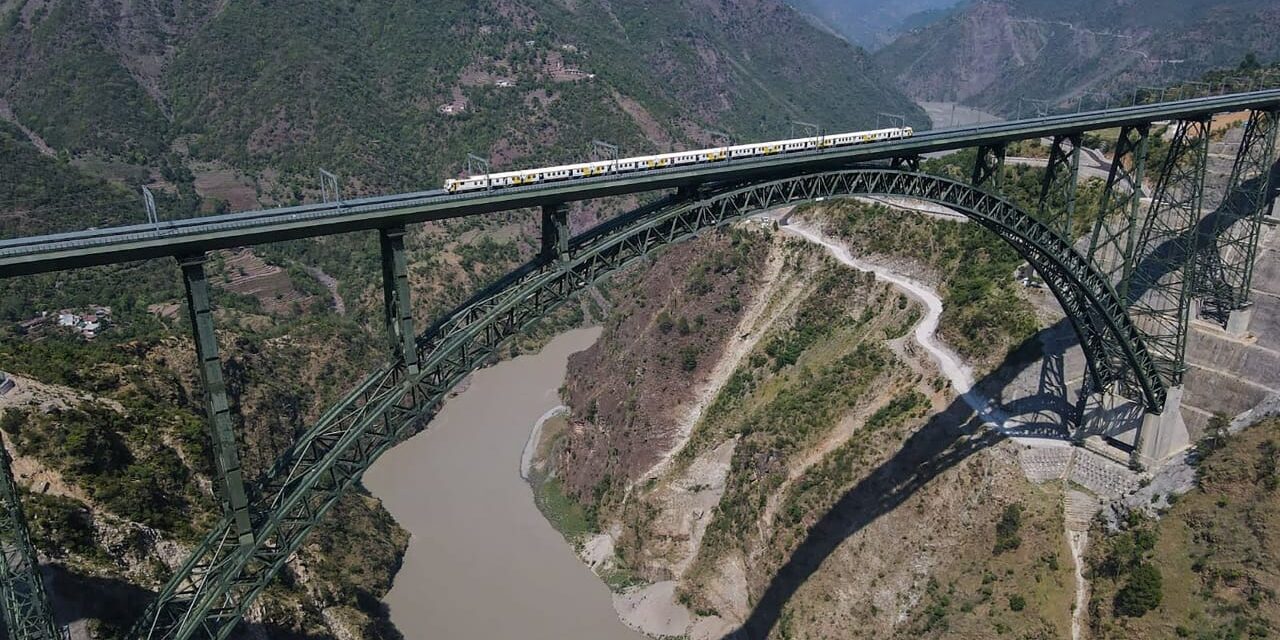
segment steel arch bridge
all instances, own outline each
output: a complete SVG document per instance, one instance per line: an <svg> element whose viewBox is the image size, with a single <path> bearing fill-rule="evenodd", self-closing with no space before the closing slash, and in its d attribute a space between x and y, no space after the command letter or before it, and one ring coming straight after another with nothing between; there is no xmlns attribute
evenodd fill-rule
<svg viewBox="0 0 1280 640"><path fill-rule="evenodd" d="M177 257L181 263L224 515L170 580L133 629L136 638L225 638L330 508L381 453L424 427L454 385L493 358L499 345L585 287L666 246L765 209L814 199L863 195L905 196L954 208L1005 240L1041 274L1071 321L1087 358L1086 393L1113 392L1139 403L1151 415L1169 411L1182 375L1189 304L1196 296L1231 321L1249 307L1249 285L1261 221L1280 181L1274 163L1280 120L1280 90L1191 100L929 133L908 141L737 163L459 196L422 192L185 221L162 228L125 227L0 242L0 277L165 256ZM377 228L381 244L385 313L392 358L325 413L262 477L247 483L239 466L214 329L203 254L211 249ZM541 256L468 301L418 336L414 332L404 244L404 224L541 205L543 228ZM7 460L0 455L0 604L11 638L58 638ZM1070 233L1083 132L1110 127L1120 130L1095 224L1085 240L1073 246ZM1222 206L1204 217L1204 179L1212 114L1234 110L1251 111ZM999 196L1007 142L1052 135L1037 211L1027 212ZM570 239L565 202L672 188L678 192ZM976 147L970 183L918 173L921 153ZM1170 118L1177 127L1148 209L1142 208L1151 122Z"/></svg>
<svg viewBox="0 0 1280 640"><path fill-rule="evenodd" d="M299 548L308 533L381 453L423 428L455 384L490 360L501 343L590 285L664 247L760 211L798 202L849 196L899 196L931 201L956 209L1000 236L1037 268L1070 315L1086 318L1075 323L1083 344L1087 344L1092 374L1110 382L1103 342L1110 342L1144 378L1144 399L1157 410L1164 392L1141 340L1110 284L1058 233L1008 201L982 189L934 175L885 169L857 169L767 181L684 198L669 198L609 222L568 241L563 253L548 252L472 299L416 338L410 361L400 358L377 371L320 419L277 463L251 496L254 538L249 547L238 546L233 518L224 518L171 580L134 631L140 638L226 638L253 600Z"/></svg>

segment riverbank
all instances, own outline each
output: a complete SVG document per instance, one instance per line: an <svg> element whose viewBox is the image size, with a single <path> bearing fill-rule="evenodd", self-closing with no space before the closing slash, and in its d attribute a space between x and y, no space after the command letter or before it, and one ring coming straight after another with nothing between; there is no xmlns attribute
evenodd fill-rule
<svg viewBox="0 0 1280 640"><path fill-rule="evenodd" d="M518 357L475 373L464 392L450 399L428 429L388 452L365 474L365 484L412 537L403 564L385 600L392 620L407 640L446 638L452 640L510 638L544 639L585 638L608 640L640 640L644 637L626 628L617 618L609 589L588 569L540 513L521 474L522 457L533 426L559 404L558 389L564 379L568 356L594 343L600 329L578 329L559 335L537 354Z"/></svg>

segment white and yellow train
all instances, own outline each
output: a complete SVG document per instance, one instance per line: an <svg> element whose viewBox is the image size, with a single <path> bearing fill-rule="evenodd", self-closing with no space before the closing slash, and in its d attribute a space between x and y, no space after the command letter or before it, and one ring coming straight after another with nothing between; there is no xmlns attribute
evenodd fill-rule
<svg viewBox="0 0 1280 640"><path fill-rule="evenodd" d="M610 174L653 170L676 166L717 162L736 159L863 144L910 137L914 132L911 127L872 130L759 143L608 160L479 175L445 181L444 188L449 193L535 184Z"/></svg>

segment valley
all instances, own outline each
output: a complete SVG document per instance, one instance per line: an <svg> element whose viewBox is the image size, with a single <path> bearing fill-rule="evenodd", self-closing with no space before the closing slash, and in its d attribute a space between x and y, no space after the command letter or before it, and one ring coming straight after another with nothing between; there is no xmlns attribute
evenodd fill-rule
<svg viewBox="0 0 1280 640"><path fill-rule="evenodd" d="M1108 393L1077 401L1090 364L1060 290L1139 307L1186 272L1153 263L1185 260L1243 213L1237 149L1254 131L1246 111L1209 115L1199 218L1177 234L1184 192L1161 194L1161 167L1180 149L1175 122L1153 122L1137 213L1171 227L1133 231L1144 282L1132 299L1115 283L1073 289L1029 268L1028 253L1065 240L1058 262L1080 253L1091 276L1090 233L1123 217L1104 182L1134 159L1113 161L1119 130L1086 131L1071 212L1042 186L1052 138L998 142L999 167L980 177L977 147L917 156L918 148L853 169L929 173L950 191L908 195L901 173L887 195L809 194L777 209L753 202L770 180L792 189L821 189L849 164L769 152L740 176L574 202L533 190L544 207L409 222L400 253L370 227L315 238L203 246L211 319L229 426L258 537L237 594L217 607L245 603L221 638L311 640L517 637L720 640L826 638L1241 638L1280 633L1273 532L1280 381L1280 237L1273 210L1264 211L1247 307L1232 310L1231 328L1201 312L1207 278L1178 324L1186 352L1154 460L1132 455L1143 408ZM748 0L395 2L0 0L0 240L303 204L430 189L464 174L647 154L891 126L943 129L1114 105L1110 98L1254 89L1276 74L1275 6L1251 0L1180 2L1089 0L1078 7L1033 0L859 2ZM57 625L75 640L135 639L135 620L225 514L224 480L189 309L192 293L171 247L143 260L0 279L0 435ZM957 212L995 196L1023 213L1014 244L990 232L1001 224ZM349 393L385 370L384 384L415 391L394 403ZM504 295L543 278L551 285L517 301ZM315 514L315 528L291 551L288 536ZM300 497L292 519L274 519L286 496ZM456 307L481 300L449 325L434 324ZM406 344L431 364L406 366ZM436 337L395 342L402 328ZM1147 317L1135 331L1166 330ZM1217 268L1202 250L1195 269Z"/></svg>

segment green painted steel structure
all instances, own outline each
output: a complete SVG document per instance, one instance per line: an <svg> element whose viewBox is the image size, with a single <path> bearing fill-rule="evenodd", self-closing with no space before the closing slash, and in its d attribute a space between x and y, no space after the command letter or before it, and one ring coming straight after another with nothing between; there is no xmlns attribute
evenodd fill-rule
<svg viewBox="0 0 1280 640"><path fill-rule="evenodd" d="M759 211L794 202L854 195L906 196L939 203L960 211L1006 240L1038 269L1068 312L1102 319L1080 338L1090 352L1097 352L1097 341L1118 340L1133 369L1148 373L1145 403L1158 408L1163 390L1115 292L1062 235L993 193L936 176L887 170L863 169L794 177L731 188L692 199L669 198L602 225L562 245L568 250L546 254L482 293L427 330L416 342L420 370L412 374L401 357L375 372L328 412L280 459L252 491L255 539L252 550L238 546L232 521L225 516L169 582L133 632L143 638L226 638L254 599L276 575L327 511L381 453L424 427L454 385L493 358L499 345L588 286L661 248ZM1111 372L1094 366L1091 374L1107 378ZM549 234L560 227L551 214Z"/></svg>
<svg viewBox="0 0 1280 640"><path fill-rule="evenodd" d="M0 568L0 615L4 629L11 640L60 640L61 636L54 625L52 612L26 522L22 514L19 491L13 480L10 457L4 446L0 446L0 511Z"/></svg>

